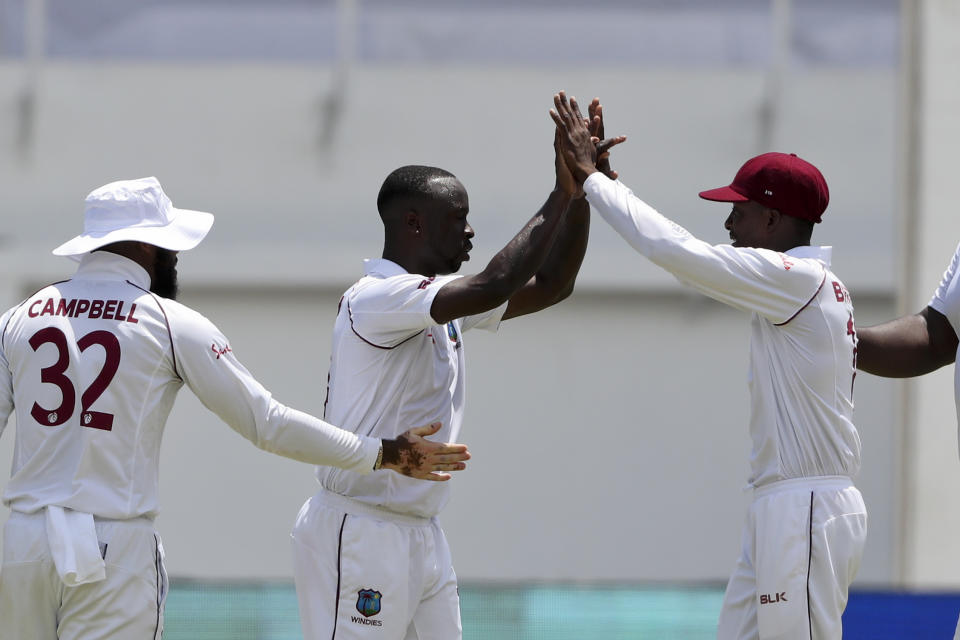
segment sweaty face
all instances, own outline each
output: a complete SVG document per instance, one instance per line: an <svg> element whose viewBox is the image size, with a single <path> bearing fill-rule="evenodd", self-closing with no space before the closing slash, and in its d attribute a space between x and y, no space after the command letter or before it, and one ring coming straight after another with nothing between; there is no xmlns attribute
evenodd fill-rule
<svg viewBox="0 0 960 640"><path fill-rule="evenodd" d="M768 217L766 214L767 208L753 201L733 203L733 208L725 222L724 227L728 230L733 247L767 248L766 234Z"/></svg>
<svg viewBox="0 0 960 640"><path fill-rule="evenodd" d="M177 256L177 252L157 247L153 268L153 276L151 282L150 291L162 297L170 299L176 299L178 292L178 288L176 264L178 260Z"/></svg>
<svg viewBox="0 0 960 640"><path fill-rule="evenodd" d="M437 197L424 207L422 217L428 257L427 262L431 270L436 274L447 274L456 272L464 261L469 260L469 252L472 248L471 240L475 232L467 221L469 206L466 190L460 182L452 177L435 180Z"/></svg>

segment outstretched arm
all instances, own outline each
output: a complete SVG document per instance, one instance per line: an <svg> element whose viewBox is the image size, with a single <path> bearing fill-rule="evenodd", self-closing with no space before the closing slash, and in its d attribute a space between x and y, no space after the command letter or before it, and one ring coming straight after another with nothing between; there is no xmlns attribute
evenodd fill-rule
<svg viewBox="0 0 960 640"><path fill-rule="evenodd" d="M463 469L470 456L465 445L430 442L423 437L436 433L440 423L409 430L394 440L385 440L356 434L279 402L251 374L237 358L225 336L207 319L183 306L171 304L164 308L173 328L172 336L177 372L202 403L232 428L260 449L306 463L337 467L361 473L371 473L378 465L417 478L431 480L448 480L447 472Z"/></svg>
<svg viewBox="0 0 960 640"><path fill-rule="evenodd" d="M497 253L480 273L453 280L445 284L437 293L431 305L431 317L440 324L459 318L485 312L498 307L508 300L533 277L544 262L554 243L570 203L577 189L572 180L564 180L560 170L562 162L558 166L556 185L541 208L509 243Z"/></svg>
<svg viewBox="0 0 960 640"><path fill-rule="evenodd" d="M503 316L504 320L538 311L557 303L568 297L573 292L575 281L585 254L589 234L590 212L589 205L565 163L559 130L556 130L554 143L556 172L559 181L572 185L579 197L574 198L568 207L564 221L549 254L534 277L510 298L510 302ZM598 167L613 179L617 174L609 168L609 148L626 140L624 135L605 141L601 102L596 97L589 105L589 129L593 137L601 140L602 152L598 157Z"/></svg>
<svg viewBox="0 0 960 640"><path fill-rule="evenodd" d="M614 230L638 252L688 285L717 300L738 308L756 312L776 323L787 320L808 301L823 281L823 270L814 263L791 269L785 267L780 253L762 249L741 249L726 245L712 245L696 238L679 225L665 217L635 195L626 186L603 175L594 165L601 146L596 144L579 116L576 100L560 93L554 96L555 109L550 113L561 134L565 161L578 182L582 181L584 191L591 206Z"/></svg>
<svg viewBox="0 0 960 640"><path fill-rule="evenodd" d="M923 375L955 361L958 343L958 336L945 316L929 306L919 313L902 317L879 325L857 329L857 368L868 373L885 377L909 377Z"/></svg>

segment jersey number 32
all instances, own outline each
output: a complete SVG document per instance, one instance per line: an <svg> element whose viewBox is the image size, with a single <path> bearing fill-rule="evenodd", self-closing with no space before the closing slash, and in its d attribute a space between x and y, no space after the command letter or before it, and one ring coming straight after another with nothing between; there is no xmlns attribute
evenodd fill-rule
<svg viewBox="0 0 960 640"><path fill-rule="evenodd" d="M57 348L59 355L58 360L50 366L41 369L41 382L57 386L62 394L61 405L55 408L45 408L34 401L30 414L39 424L52 427L64 424L72 417L75 409L76 392L74 383L65 375L70 363L66 334L56 327L47 327L36 332L28 342L35 352L44 344L52 344ZM80 424L85 427L111 431L113 424L113 414L89 410L93 404L107 388L118 370L121 356L121 349L118 339L113 333L103 330L96 330L85 335L76 342L81 353L96 344L104 349L105 359L102 369L93 381L81 395L81 409Z"/></svg>

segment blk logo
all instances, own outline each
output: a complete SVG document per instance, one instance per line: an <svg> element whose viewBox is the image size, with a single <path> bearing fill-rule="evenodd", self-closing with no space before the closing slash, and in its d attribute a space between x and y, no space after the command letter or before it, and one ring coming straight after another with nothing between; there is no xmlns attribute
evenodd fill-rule
<svg viewBox="0 0 960 640"><path fill-rule="evenodd" d="M781 602L787 602L785 591L773 594L760 594L760 605L769 604L773 604Z"/></svg>

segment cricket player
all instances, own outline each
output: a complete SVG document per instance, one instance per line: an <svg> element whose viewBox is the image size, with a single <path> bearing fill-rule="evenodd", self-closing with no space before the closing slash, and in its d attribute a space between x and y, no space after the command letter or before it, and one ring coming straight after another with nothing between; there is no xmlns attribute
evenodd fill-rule
<svg viewBox="0 0 960 640"><path fill-rule="evenodd" d="M627 187L597 171L595 146L574 101L559 93L551 114L561 134L565 160L593 208L637 251L705 295L752 313L749 382L751 401L751 478L755 496L747 515L740 558L728 584L718 627L719 639L821 640L841 638L841 615L846 604L848 588L859 566L866 534L867 517L862 497L851 481L860 465L860 440L852 422L856 335L851 299L843 283L830 269L831 248L809 246L814 224L819 222L828 202L827 184L816 167L792 154L767 153L746 161L730 185L699 193L703 199L733 203L725 225L732 243L714 246L697 239L635 196Z"/></svg>
<svg viewBox="0 0 960 640"><path fill-rule="evenodd" d="M186 384L210 410L259 448L297 460L347 469L359 477L382 468L429 480L445 480L469 458L465 446L430 442L422 438L439 430L439 424L407 431L394 440L348 432L277 402L238 361L228 339L205 317L175 301L177 252L193 248L205 237L213 222L212 214L174 208L155 178L114 182L93 191L86 199L84 232L53 251L80 261L75 275L38 291L0 317L0 435L15 410L17 427L12 472L2 498L12 511L4 529L3 562L0 572L0 637L21 640L141 640L161 637L167 585L161 540L153 525L159 509L158 460L162 433L177 392Z"/></svg>
<svg viewBox="0 0 960 640"><path fill-rule="evenodd" d="M857 365L860 370L884 377L911 377L926 374L956 361L960 323L960 244L956 251L927 307L915 314L906 316L875 326L858 328L858 356ZM960 376L955 369L955 401L960 418ZM958 622L954 640L960 640L960 620Z"/></svg>
<svg viewBox="0 0 960 640"><path fill-rule="evenodd" d="M503 320L538 311L558 302L570 294L588 242L589 209L556 151L556 184L543 206L479 274L454 276L469 256L475 231L467 220L470 205L464 185L450 172L434 167L412 165L398 168L385 178L376 203L385 230L382 258L365 260L363 276L343 294L334 327L325 418L361 434L389 437L410 419L442 422L441 439L457 439L464 417L465 333L473 329L495 331ZM449 549L437 517L449 498L449 485L414 483L377 472L364 475L323 465L316 472L322 488L302 507L291 535L302 628L306 640L366 638L381 640L455 640L461 637L459 597Z"/></svg>

